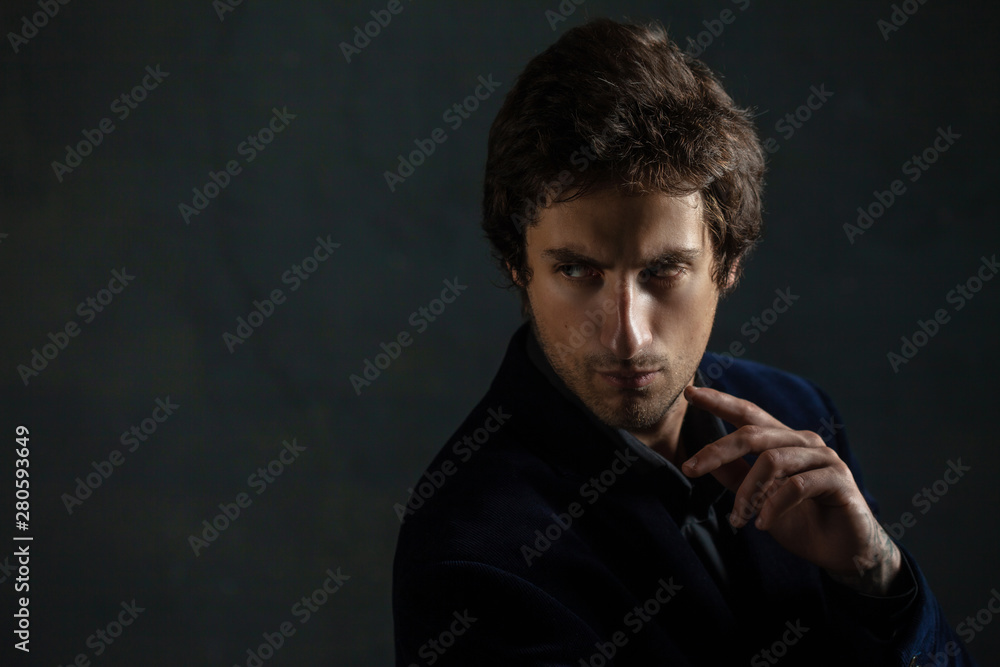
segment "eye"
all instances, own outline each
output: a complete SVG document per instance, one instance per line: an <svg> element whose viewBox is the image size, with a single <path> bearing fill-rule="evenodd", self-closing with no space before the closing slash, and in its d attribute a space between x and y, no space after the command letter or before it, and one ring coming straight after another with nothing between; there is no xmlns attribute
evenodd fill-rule
<svg viewBox="0 0 1000 667"><path fill-rule="evenodd" d="M645 282L651 279L658 280L669 283L681 277L686 270L684 267L674 264L668 264L664 263L650 266L640 271L639 278L639 282Z"/></svg>
<svg viewBox="0 0 1000 667"><path fill-rule="evenodd" d="M582 264L567 264L556 267L556 271L573 280L584 280L595 277L596 273L592 268Z"/></svg>

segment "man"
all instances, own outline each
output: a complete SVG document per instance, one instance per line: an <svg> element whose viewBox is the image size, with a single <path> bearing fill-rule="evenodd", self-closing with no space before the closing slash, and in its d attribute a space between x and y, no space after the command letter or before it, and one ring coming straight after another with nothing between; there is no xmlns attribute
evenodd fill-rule
<svg viewBox="0 0 1000 667"><path fill-rule="evenodd" d="M602 18L573 29L529 63L508 95L490 131L482 223L503 271L520 293L527 322L515 333L490 390L426 470L418 503L408 503L396 551L394 597L397 665L772 665L972 665L915 562L879 525L835 409L824 391L802 378L768 367L705 352L719 297L732 288L759 233L764 157L748 112L736 106L707 67L680 51L658 26L622 25Z"/></svg>

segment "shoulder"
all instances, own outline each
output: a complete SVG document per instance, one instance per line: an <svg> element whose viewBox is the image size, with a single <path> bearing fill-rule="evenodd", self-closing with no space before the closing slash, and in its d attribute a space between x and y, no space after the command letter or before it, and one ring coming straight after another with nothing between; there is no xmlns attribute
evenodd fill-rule
<svg viewBox="0 0 1000 667"><path fill-rule="evenodd" d="M539 438L530 415L498 400L493 391L474 409L438 452L413 486L407 503L396 505L396 514L402 522L397 545L397 562L403 557L413 565L444 560L470 560L512 571L521 553L509 545L529 539L531 532L526 526L543 525L571 488L571 481L539 455Z"/></svg>

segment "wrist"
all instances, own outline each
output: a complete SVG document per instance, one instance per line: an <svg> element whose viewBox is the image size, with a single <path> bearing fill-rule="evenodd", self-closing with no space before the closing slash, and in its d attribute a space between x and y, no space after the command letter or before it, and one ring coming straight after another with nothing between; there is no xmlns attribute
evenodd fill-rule
<svg viewBox="0 0 1000 667"><path fill-rule="evenodd" d="M869 554L853 557L855 569L847 572L836 572L825 570L831 579L858 592L875 596L889 596L892 585L897 579L902 567L902 553L881 526L879 533Z"/></svg>

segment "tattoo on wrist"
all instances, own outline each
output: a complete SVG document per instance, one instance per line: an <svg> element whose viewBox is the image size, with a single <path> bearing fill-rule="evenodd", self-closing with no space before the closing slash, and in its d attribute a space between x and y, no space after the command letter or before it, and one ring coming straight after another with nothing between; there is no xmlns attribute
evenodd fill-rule
<svg viewBox="0 0 1000 667"><path fill-rule="evenodd" d="M857 591L872 595L886 595L899 569L901 555L897 546L874 517L870 515L869 535L866 541L870 549L868 553L856 555L852 558L856 571L846 574L828 573L832 579Z"/></svg>

